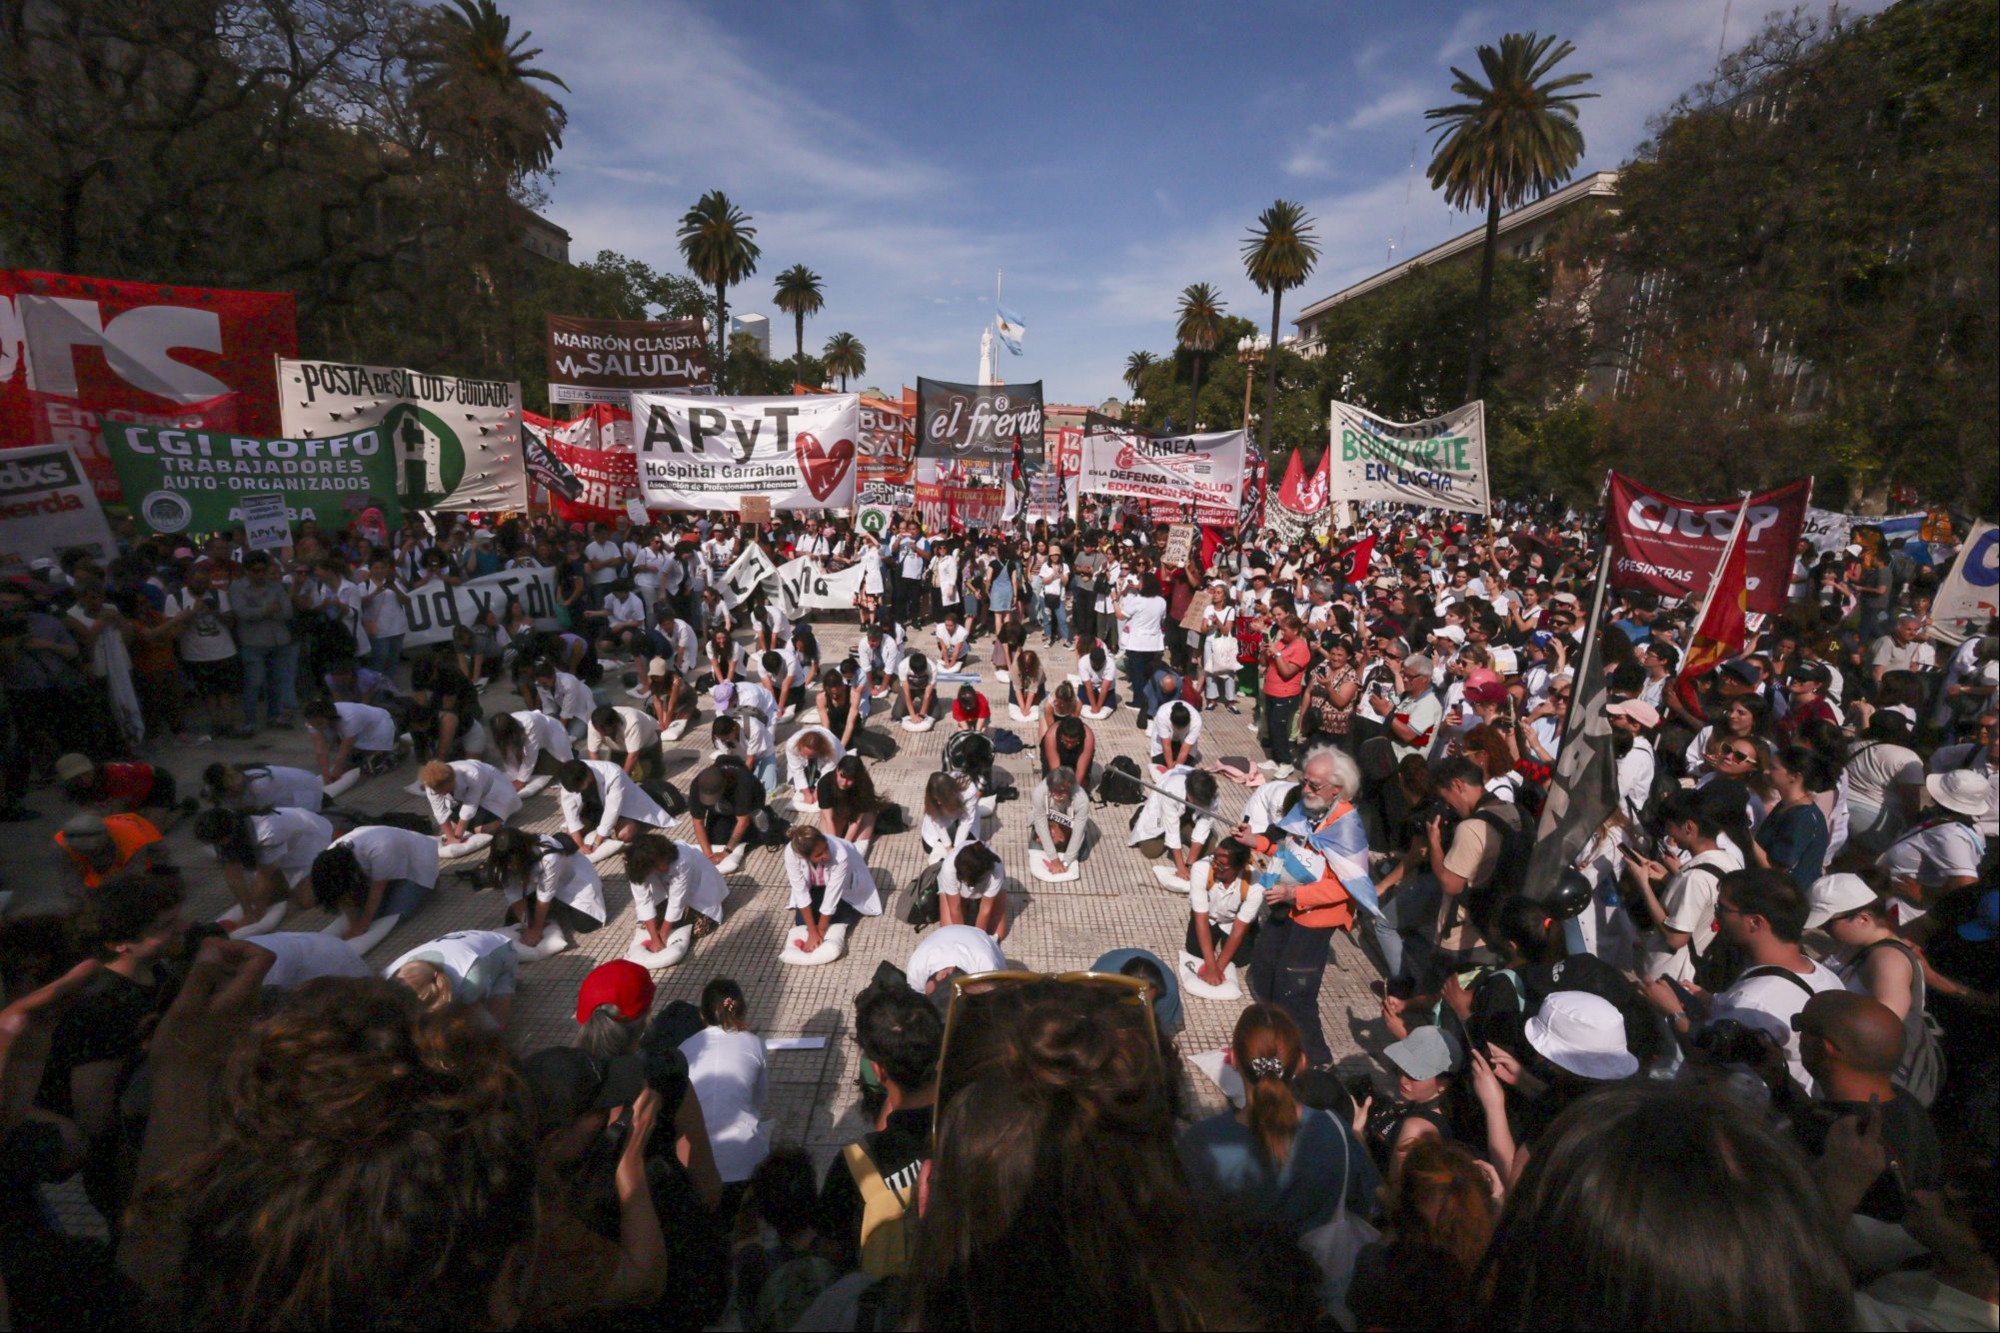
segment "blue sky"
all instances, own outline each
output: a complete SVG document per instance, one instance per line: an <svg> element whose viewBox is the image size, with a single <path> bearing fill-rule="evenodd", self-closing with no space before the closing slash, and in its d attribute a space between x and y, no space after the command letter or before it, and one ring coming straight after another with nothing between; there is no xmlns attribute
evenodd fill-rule
<svg viewBox="0 0 2000 1333"><path fill-rule="evenodd" d="M1049 401L1092 402L1126 394L1119 375L1131 350L1169 351L1177 293L1192 281L1215 282L1233 312L1267 323L1270 307L1242 275L1240 241L1259 212L1277 197L1301 201L1318 220L1323 260L1286 312L1385 266L1392 241L1405 257L1477 223L1448 210L1422 179L1429 146L1422 110L1449 101L1449 65L1476 68L1475 46L1517 29L1560 33L1578 47L1568 66L1595 73L1581 119L1587 147L1580 171L1617 167L1644 138L1648 120L1711 70L1725 26L1733 49L1763 20L1760 0L1629 0L1481 5L1252 3L1223 5L862 3L856 0L696 5L674 0L502 0L573 91L547 215L571 231L576 258L607 247L678 272L675 224L701 192L719 187L754 217L763 254L758 274L731 295L732 310L769 314L778 351L791 350L791 324L770 302L774 275L798 261L824 275L828 308L806 326L809 349L844 328L868 347L868 382L892 391L919 376L973 380L980 327L991 316L995 270L1006 271L1006 303L1028 326L1025 356L1002 356L1009 380L1044 380Z"/></svg>

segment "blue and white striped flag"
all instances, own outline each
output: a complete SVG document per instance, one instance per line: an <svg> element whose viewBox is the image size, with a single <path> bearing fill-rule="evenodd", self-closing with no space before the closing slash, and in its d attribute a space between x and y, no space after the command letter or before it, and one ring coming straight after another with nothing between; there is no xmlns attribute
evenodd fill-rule
<svg viewBox="0 0 2000 1333"><path fill-rule="evenodd" d="M1356 906L1376 916L1381 916L1380 903L1369 868L1369 850L1365 829L1359 813L1350 806L1327 826L1315 828L1301 807L1296 807L1272 827L1303 842L1324 859L1326 866L1336 874Z"/></svg>
<svg viewBox="0 0 2000 1333"><path fill-rule="evenodd" d="M996 306L998 331L1000 339L1010 352L1018 356L1023 353L1022 340L1025 335L1025 325L1019 318L1003 306Z"/></svg>

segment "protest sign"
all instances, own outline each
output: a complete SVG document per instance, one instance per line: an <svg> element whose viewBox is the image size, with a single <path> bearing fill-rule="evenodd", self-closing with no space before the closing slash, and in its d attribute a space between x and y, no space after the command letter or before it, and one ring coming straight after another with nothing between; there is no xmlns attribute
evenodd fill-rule
<svg viewBox="0 0 2000 1333"><path fill-rule="evenodd" d="M297 355L296 299L290 294L169 286L0 268L0 448L69 445L102 501L121 500L115 469L102 449L102 426L110 421L213 429L267 437L282 432L272 358Z"/></svg>
<svg viewBox="0 0 2000 1333"><path fill-rule="evenodd" d="M1082 493L1134 498L1186 508L1190 504L1222 514L1233 524L1240 505L1246 435L1242 430L1191 435L1153 436L1122 426L1114 430L1096 429L1084 437L1081 453L1079 482Z"/></svg>
<svg viewBox="0 0 2000 1333"><path fill-rule="evenodd" d="M774 512L852 507L859 426L859 396L711 397L636 393L631 396L640 489L649 507L680 510L737 508L748 495L766 498Z"/></svg>
<svg viewBox="0 0 2000 1333"><path fill-rule="evenodd" d="M729 567L715 587L727 607L734 609L769 581L776 586L778 582L778 568L762 548L752 541Z"/></svg>
<svg viewBox="0 0 2000 1333"><path fill-rule="evenodd" d="M1335 499L1390 502L1465 512L1490 513L1490 481L1486 459L1483 401L1475 401L1438 417L1404 423L1392 422L1341 401L1331 404L1330 444L1326 462L1329 495Z"/></svg>
<svg viewBox="0 0 2000 1333"><path fill-rule="evenodd" d="M115 541L81 460L68 445L57 444L10 449L0 454L0 574L24 574L37 559L57 560L68 551L81 549L103 564L117 554Z"/></svg>
<svg viewBox="0 0 2000 1333"><path fill-rule="evenodd" d="M291 522L312 518L331 530L345 527L354 515L375 508L390 527L400 522L396 451L379 426L314 439L262 439L211 431L153 427L111 422L104 425L105 444L133 513L154 533L217 532L242 523L241 498L275 492L283 495Z"/></svg>
<svg viewBox="0 0 2000 1333"><path fill-rule="evenodd" d="M1019 498L1013 483L1017 454L1025 475L1040 466L1044 446L1042 385L1039 381L1016 385L975 385L919 379L916 396L915 502L925 522L936 529L963 530L996 524Z"/></svg>
<svg viewBox="0 0 2000 1333"><path fill-rule="evenodd" d="M860 589L862 570L858 564L829 575L812 557L799 557L778 568L778 576L782 599L781 608L788 617L795 617L803 611L852 609Z"/></svg>
<svg viewBox="0 0 2000 1333"><path fill-rule="evenodd" d="M768 526L772 523L771 503L769 497L762 495L746 495L740 498L739 519L743 524L751 526Z"/></svg>
<svg viewBox="0 0 2000 1333"><path fill-rule="evenodd" d="M512 381L463 379L402 369L364 366L327 361L279 361L279 383L285 434L305 440L377 427L392 444L401 466L401 498L411 506L448 511L520 511L526 508L526 473L523 456L521 391Z"/></svg>
<svg viewBox="0 0 2000 1333"><path fill-rule="evenodd" d="M563 424L524 410L522 436L525 465L531 485L540 488L549 496L574 501L584 493L584 483L549 444L549 435Z"/></svg>
<svg viewBox="0 0 2000 1333"><path fill-rule="evenodd" d="M1968 619L1990 619L2000 613L2000 530L1991 522L1982 520L1975 522L1953 568L1938 590L1931 612L1933 621Z"/></svg>
<svg viewBox="0 0 2000 1333"><path fill-rule="evenodd" d="M631 448L629 411L600 405L589 408L574 421L556 422L524 412L524 439L538 442L572 475L578 485L574 496L552 488L549 493L550 506L563 522L616 524L627 500L638 495L636 461Z"/></svg>
<svg viewBox="0 0 2000 1333"><path fill-rule="evenodd" d="M598 403L624 406L633 391L657 390L696 391L711 383L709 357L701 319L659 321L598 319L547 315L549 403Z"/></svg>
<svg viewBox="0 0 2000 1333"><path fill-rule="evenodd" d="M1612 553L1611 578L1614 587L1643 589L1682 599L1702 596L1712 579L1743 501L1691 502L1663 495L1614 472L1609 476L1605 509L1605 536ZM1810 497L1810 477L1751 497L1745 523L1748 611L1769 615L1782 614L1786 608L1793 560Z"/></svg>
<svg viewBox="0 0 2000 1333"><path fill-rule="evenodd" d="M556 571L542 565L528 565L466 580L457 586L431 585L411 593L407 614L410 627L404 641L405 650L449 641L457 627L474 625L489 609L504 622L510 603L519 601L537 628L548 630L559 628Z"/></svg>
<svg viewBox="0 0 2000 1333"><path fill-rule="evenodd" d="M293 541L286 496L281 493L242 494L238 499L247 549L253 550L281 550L291 545Z"/></svg>
<svg viewBox="0 0 2000 1333"><path fill-rule="evenodd" d="M1185 567L1193 550L1196 529L1192 525L1176 524L1169 529L1161 561L1165 567Z"/></svg>

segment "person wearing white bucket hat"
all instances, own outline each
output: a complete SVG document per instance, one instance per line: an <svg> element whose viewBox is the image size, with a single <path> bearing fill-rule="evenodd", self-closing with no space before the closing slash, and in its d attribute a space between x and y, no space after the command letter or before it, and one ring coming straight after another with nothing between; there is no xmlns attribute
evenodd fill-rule
<svg viewBox="0 0 2000 1333"><path fill-rule="evenodd" d="M1558 991L1551 993L1524 1026L1527 1043L1558 1068L1585 1080L1606 1081L1630 1077L1638 1072L1640 1061L1628 1048L1623 1014L1609 1001L1593 993L1578 991Z"/></svg>
<svg viewBox="0 0 2000 1333"><path fill-rule="evenodd" d="M1924 785L1933 805L1926 817L1882 854L1876 864L1889 873L1902 891L1917 902L1929 905L1943 895L1979 882L1979 866L1986 853L1986 840L1974 826L1991 808L1995 797L1989 781L1970 769L1928 775Z"/></svg>

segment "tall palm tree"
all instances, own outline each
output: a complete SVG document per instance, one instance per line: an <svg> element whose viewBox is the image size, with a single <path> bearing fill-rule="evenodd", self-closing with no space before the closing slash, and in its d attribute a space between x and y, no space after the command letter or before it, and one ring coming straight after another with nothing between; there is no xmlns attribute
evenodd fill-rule
<svg viewBox="0 0 2000 1333"><path fill-rule="evenodd" d="M427 12L408 59L418 97L440 126L475 151L474 167L499 168L506 182L549 168L566 126L566 110L537 83L569 90L561 78L530 63L543 52L526 46L532 34L511 38L511 20L499 11L494 0L456 0L452 5L438 5Z"/></svg>
<svg viewBox="0 0 2000 1333"><path fill-rule="evenodd" d="M774 300L780 310L793 315L795 322L795 348L797 361L803 365L803 327L807 317L820 312L824 306L822 286L823 279L803 264L796 264L778 275Z"/></svg>
<svg viewBox="0 0 2000 1333"><path fill-rule="evenodd" d="M1190 413L1186 428L1191 433L1198 428L1198 403L1204 357L1214 352L1219 337L1225 304L1216 289L1209 283L1196 283L1185 288L1180 298L1176 337L1179 346L1191 354L1193 362Z"/></svg>
<svg viewBox="0 0 2000 1333"><path fill-rule="evenodd" d="M835 334L824 346L823 357L827 374L839 376L842 392L846 392L849 376L860 377L866 370L866 348L854 334L844 331Z"/></svg>
<svg viewBox="0 0 2000 1333"><path fill-rule="evenodd" d="M679 246L692 274L714 288L717 326L717 382L721 386L727 361L728 341L727 289L753 276L761 251L754 241L756 230L748 216L735 206L722 191L709 191L683 216L678 233Z"/></svg>
<svg viewBox="0 0 2000 1333"><path fill-rule="evenodd" d="M1135 394L1139 392L1141 382L1145 374L1158 360L1152 353L1145 351L1135 351L1129 355L1123 377L1124 382Z"/></svg>
<svg viewBox="0 0 2000 1333"><path fill-rule="evenodd" d="M1453 93L1466 101L1425 111L1442 135L1428 169L1428 179L1452 208L1484 207L1487 215L1474 335L1468 354L1466 401L1478 398L1487 351L1490 307L1500 214L1561 185L1572 174L1585 146L1577 120L1577 102L1597 94L1566 92L1593 77L1583 72L1550 79L1549 73L1575 50L1570 42L1533 33L1504 35L1498 45L1477 48L1485 83L1453 66Z"/></svg>
<svg viewBox="0 0 2000 1333"><path fill-rule="evenodd" d="M1260 443L1268 458L1275 408L1281 303L1284 292L1302 285L1318 261L1319 253L1313 221L1299 204L1280 199L1260 214L1257 227L1246 237L1243 248L1246 272L1258 289L1272 296L1270 344L1266 357L1265 409L1260 429Z"/></svg>
<svg viewBox="0 0 2000 1333"><path fill-rule="evenodd" d="M566 112L545 86L569 91L561 77L532 63L542 51L528 45L531 34L511 35L511 20L498 10L495 0L456 0L421 11L408 57L415 106L447 150L469 168L488 236L471 239L476 270L499 300L500 329L482 330L483 357L489 369L497 369L504 357L505 331L514 326L517 221L512 189L527 176L549 169L566 125Z"/></svg>

